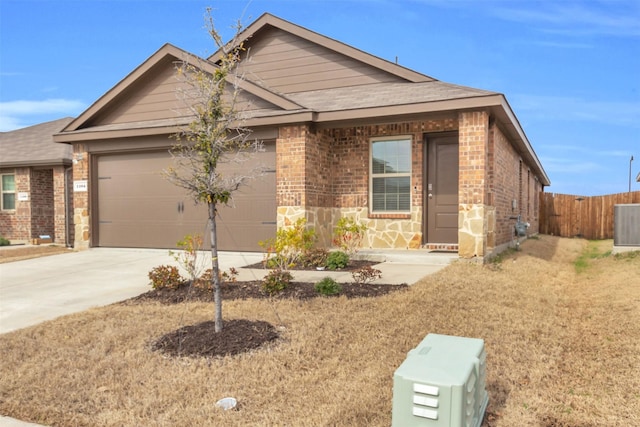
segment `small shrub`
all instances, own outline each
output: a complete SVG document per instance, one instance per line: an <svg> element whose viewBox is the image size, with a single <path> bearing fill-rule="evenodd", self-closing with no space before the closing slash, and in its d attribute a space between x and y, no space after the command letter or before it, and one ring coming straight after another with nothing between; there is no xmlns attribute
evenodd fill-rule
<svg viewBox="0 0 640 427"><path fill-rule="evenodd" d="M326 266L326 264L329 253L326 249L321 248L317 248L309 251L305 253L301 260L304 266L313 267L319 267Z"/></svg>
<svg viewBox="0 0 640 427"><path fill-rule="evenodd" d="M224 282L229 283L234 283L237 281L237 277L240 273L233 267L231 267L228 272L226 271L222 272L221 276L221 280Z"/></svg>
<svg viewBox="0 0 640 427"><path fill-rule="evenodd" d="M212 289L212 269L207 269L198 279L194 281L194 286L200 288L211 291ZM226 283L234 283L237 281L237 277L239 273L236 269L232 267L229 271L223 271L220 275L221 282Z"/></svg>
<svg viewBox="0 0 640 427"><path fill-rule="evenodd" d="M380 270L372 268L371 266L366 266L352 272L352 276L355 283L360 284L365 284L373 282L373 281L382 277L382 274Z"/></svg>
<svg viewBox="0 0 640 427"><path fill-rule="evenodd" d="M10 241L7 239L1 236L0 237L0 246L8 246L10 245Z"/></svg>
<svg viewBox="0 0 640 427"><path fill-rule="evenodd" d="M271 295L278 293L282 291L289 285L293 278L291 274L287 271L279 269L274 269L269 272L264 278L262 284L262 290Z"/></svg>
<svg viewBox="0 0 640 427"><path fill-rule="evenodd" d="M356 222L353 218L347 217L341 217L338 221L334 229L333 236L333 243L338 247L350 255L355 254L362 244L367 229L366 225Z"/></svg>
<svg viewBox="0 0 640 427"><path fill-rule="evenodd" d="M306 227L306 219L300 218L291 226L283 228L277 230L275 238L260 241L258 244L266 250L265 259L265 265L269 268L275 268L285 270L295 266L300 260L302 256L312 248L317 238L314 227Z"/></svg>
<svg viewBox="0 0 640 427"><path fill-rule="evenodd" d="M338 294L343 290L340 284L336 282L332 277L326 277L317 283L316 283L314 287L317 292L325 296L330 296Z"/></svg>
<svg viewBox="0 0 640 427"><path fill-rule="evenodd" d="M348 266L349 260L349 256L345 252L339 251L334 251L329 254L327 258L326 265L329 270L333 270L342 269Z"/></svg>
<svg viewBox="0 0 640 427"><path fill-rule="evenodd" d="M151 281L151 285L153 289L160 289L164 288L173 289L177 289L184 281L176 266L162 265L153 268L148 274L148 276Z"/></svg>
<svg viewBox="0 0 640 427"><path fill-rule="evenodd" d="M188 275L191 282L196 282L203 268L202 260L200 260L199 252L201 251L203 243L203 239L201 235L195 234L186 234L183 239L177 242L177 246L181 249L178 251L169 251L169 255L173 257L178 264L184 268Z"/></svg>

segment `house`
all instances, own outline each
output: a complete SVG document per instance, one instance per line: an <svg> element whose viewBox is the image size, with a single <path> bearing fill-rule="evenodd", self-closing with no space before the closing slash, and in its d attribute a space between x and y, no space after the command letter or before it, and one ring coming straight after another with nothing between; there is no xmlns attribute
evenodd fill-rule
<svg viewBox="0 0 640 427"><path fill-rule="evenodd" d="M219 248L225 250L259 250L258 241L275 235L276 230L302 217L317 230L322 245L330 246L333 226L341 216L351 216L368 226L365 247L457 250L461 257L482 259L513 241L516 217L531 224L528 233L538 232L538 194L551 183L504 94L446 83L382 59L269 14L264 14L242 32L248 57L242 63L244 102L250 107L247 124L266 149L255 159L270 171L234 198L235 207L219 210ZM185 234L204 231L205 208L192 205L181 189L169 184L159 173L171 163L167 149L173 142L170 136L190 121L176 97L175 62L188 61L207 70L215 70L216 54L204 60L167 43L55 136L57 142L74 144L74 181L88 182L88 191L74 192L75 246L173 247Z"/></svg>
<svg viewBox="0 0 640 427"><path fill-rule="evenodd" d="M72 202L70 187L71 180L72 148L70 144L56 144L53 140L53 134L57 133L72 121L72 118L66 118L7 132L0 133L0 185L2 194L0 210L0 235L12 241L27 241L48 235L52 242L60 244L71 244L74 237L67 232L70 228L67 211L71 212Z"/></svg>

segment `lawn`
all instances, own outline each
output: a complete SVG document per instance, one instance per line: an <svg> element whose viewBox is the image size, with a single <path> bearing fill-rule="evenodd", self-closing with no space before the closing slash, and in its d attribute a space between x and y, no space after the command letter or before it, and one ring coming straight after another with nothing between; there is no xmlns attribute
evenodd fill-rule
<svg viewBox="0 0 640 427"><path fill-rule="evenodd" d="M212 303L193 302L166 306L153 302L117 304L80 313L0 336L0 414L53 426L201 426L210 425L239 426L303 425L316 426L390 426L393 374L409 352L430 332L482 338L487 348L487 384L490 400L483 426L640 426L640 256L637 252L615 257L607 254L612 242L598 242L542 236L523 243L520 251L504 255L498 262L483 266L459 261L404 291L373 298L319 298L308 300L236 300L224 302L225 319L263 320L276 326L281 338L251 353L212 359L169 358L150 349L154 340L176 328L212 319ZM224 411L214 406L217 400L230 395L238 400L238 411Z"/></svg>

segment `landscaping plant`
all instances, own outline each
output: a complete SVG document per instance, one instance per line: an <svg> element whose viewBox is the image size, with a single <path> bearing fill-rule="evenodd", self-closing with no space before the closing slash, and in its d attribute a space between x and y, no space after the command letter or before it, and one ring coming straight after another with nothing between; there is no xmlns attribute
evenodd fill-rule
<svg viewBox="0 0 640 427"><path fill-rule="evenodd" d="M340 284L336 282L332 277L326 277L314 285L315 290L319 293L326 296L330 296L338 294L343 290Z"/></svg>
<svg viewBox="0 0 640 427"><path fill-rule="evenodd" d="M194 283L200 276L203 268L203 264L199 258L199 252L201 251L203 243L203 239L201 235L195 234L188 234L176 244L182 250L178 251L169 251L169 253L180 266L187 272L190 283Z"/></svg>
<svg viewBox="0 0 640 427"><path fill-rule="evenodd" d="M377 279L382 278L382 274L380 270L372 268L371 266L365 266L361 268L352 272L352 276L354 280L354 282L360 284L364 284L371 283Z"/></svg>
<svg viewBox="0 0 640 427"><path fill-rule="evenodd" d="M283 270L277 268L272 270L264 277L262 285L264 291L270 295L273 295L285 289L289 285L293 278L293 277L289 271Z"/></svg>
<svg viewBox="0 0 640 427"><path fill-rule="evenodd" d="M250 130L244 126L248 114L238 108L243 76L240 65L245 50L240 34L243 28L239 22L234 28L235 33L231 41L225 44L214 25L211 8L207 8L206 29L218 48L217 55L208 62L204 62L195 57L186 57L176 65L178 83L176 94L183 102L187 112L183 115L192 117L192 121L175 135L176 142L170 150L175 165L163 171L169 181L185 190L195 203L205 203L208 208L208 227L210 234L211 249L212 287L214 291L215 311L214 319L216 332L222 331L222 311L216 222L218 205L232 205L232 194L251 179L264 173L264 167L248 168L245 163L261 149L262 143L249 138ZM246 166L233 168L241 172L234 174L224 172L219 166L226 163Z"/></svg>
<svg viewBox="0 0 640 427"><path fill-rule="evenodd" d="M148 276L151 281L151 285L153 289L161 289L165 288L170 289L177 289L184 281L183 277L181 276L177 267L166 265L162 265L153 268L148 274Z"/></svg>
<svg viewBox="0 0 640 427"><path fill-rule="evenodd" d="M351 256L356 253L361 246L367 229L366 225L358 223L352 217L341 217L338 221L334 229L333 240L334 245L346 252Z"/></svg>
<svg viewBox="0 0 640 427"><path fill-rule="evenodd" d="M329 254L327 258L326 265L329 270L336 270L346 268L349 262L349 256L345 252L339 251L334 251Z"/></svg>
<svg viewBox="0 0 640 427"><path fill-rule="evenodd" d="M326 249L321 248L317 248L309 251L303 256L302 263L304 266L311 267L325 267L329 253Z"/></svg>
<svg viewBox="0 0 640 427"><path fill-rule="evenodd" d="M259 245L266 249L265 264L267 268L273 268L283 270L287 270L295 266L313 247L316 241L317 236L314 228L306 226L306 219L300 218L291 226L278 229L274 238L259 242Z"/></svg>

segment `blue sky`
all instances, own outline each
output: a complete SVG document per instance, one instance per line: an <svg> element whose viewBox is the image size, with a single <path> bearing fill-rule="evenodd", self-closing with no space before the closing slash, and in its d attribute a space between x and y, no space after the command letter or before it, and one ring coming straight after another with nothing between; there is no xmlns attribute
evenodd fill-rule
<svg viewBox="0 0 640 427"><path fill-rule="evenodd" d="M553 184L544 191L590 196L628 191L630 159L632 155L632 190L640 190L634 178L640 171L640 1L553 0L539 1L517 0L422 0L402 1L380 0L341 1L323 0L172 0L55 0L0 0L0 131L7 131L67 116L77 116L166 42L204 57L215 50L204 29L204 7L212 5L217 27L230 37L232 24L240 18L246 26L265 11L380 57L392 61L447 82L505 93Z"/></svg>

